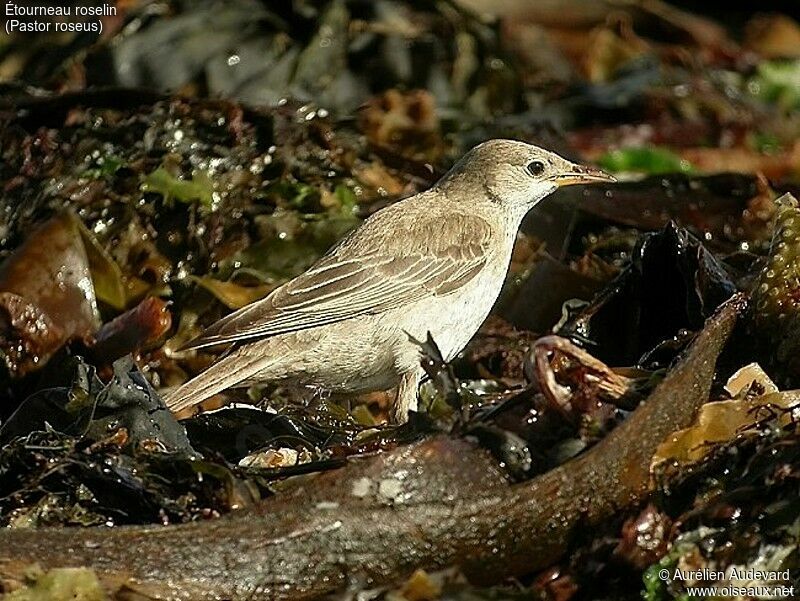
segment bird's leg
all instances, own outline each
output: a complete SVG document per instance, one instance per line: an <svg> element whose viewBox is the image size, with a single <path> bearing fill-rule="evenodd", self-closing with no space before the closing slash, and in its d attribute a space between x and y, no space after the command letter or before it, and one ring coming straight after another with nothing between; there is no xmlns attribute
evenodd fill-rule
<svg viewBox="0 0 800 601"><path fill-rule="evenodd" d="M390 416L390 423L401 424L408 421L408 415L410 410L416 411L418 406L418 390L420 378L417 370L413 370L405 372L401 375L396 397L391 409Z"/></svg>

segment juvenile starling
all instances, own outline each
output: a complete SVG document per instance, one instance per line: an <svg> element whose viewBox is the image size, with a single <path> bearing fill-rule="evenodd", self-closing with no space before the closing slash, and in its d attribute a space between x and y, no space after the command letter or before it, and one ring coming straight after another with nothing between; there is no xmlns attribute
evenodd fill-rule
<svg viewBox="0 0 800 601"><path fill-rule="evenodd" d="M560 186L615 181L611 176L591 167L577 165L539 147L513 140L492 140L474 147L432 188L374 213L308 270L263 298L216 322L185 348L230 345L230 350L212 366L167 396L166 403L175 412L191 407L226 388L273 382L316 387L340 392L357 393L397 388L390 418L403 423L417 404L417 390L422 374L419 340L426 340L429 331L446 361L454 358L469 341L489 313L498 296L507 273L517 232L525 213Z"/></svg>

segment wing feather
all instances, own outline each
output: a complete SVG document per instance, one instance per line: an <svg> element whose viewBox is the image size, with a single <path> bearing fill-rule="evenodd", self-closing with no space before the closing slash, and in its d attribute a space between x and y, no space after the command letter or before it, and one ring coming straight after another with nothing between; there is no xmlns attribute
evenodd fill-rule
<svg viewBox="0 0 800 601"><path fill-rule="evenodd" d="M198 338L190 342L185 348L199 348L270 336L324 325L369 314L377 314L428 297L450 294L474 278L486 263L491 228L485 221L476 217L462 216L472 222L467 225L471 231L468 243L462 230L448 237L441 226L436 239L409 249L408 241L387 239L387 244L377 252L360 254L358 230L306 272L275 290L268 296L231 314L212 325ZM427 233L433 231L430 224L425 224Z"/></svg>

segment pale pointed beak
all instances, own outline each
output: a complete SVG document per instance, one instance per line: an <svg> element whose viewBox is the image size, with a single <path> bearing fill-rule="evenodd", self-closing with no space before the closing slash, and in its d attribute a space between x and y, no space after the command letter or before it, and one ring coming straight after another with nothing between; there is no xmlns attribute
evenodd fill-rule
<svg viewBox="0 0 800 601"><path fill-rule="evenodd" d="M589 184L603 182L617 182L616 178L606 173L599 169L589 166L577 164L573 164L570 170L555 176L554 181L559 187L564 186L583 184Z"/></svg>

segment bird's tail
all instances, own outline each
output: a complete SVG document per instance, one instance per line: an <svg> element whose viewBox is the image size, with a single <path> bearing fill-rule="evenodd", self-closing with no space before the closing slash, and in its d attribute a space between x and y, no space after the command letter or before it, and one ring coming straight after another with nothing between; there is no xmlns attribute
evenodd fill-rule
<svg viewBox="0 0 800 601"><path fill-rule="evenodd" d="M168 408L175 413L196 405L221 391L241 384L266 367L271 362L263 356L250 356L235 351L216 362L204 371L175 390L167 394L164 399Z"/></svg>

